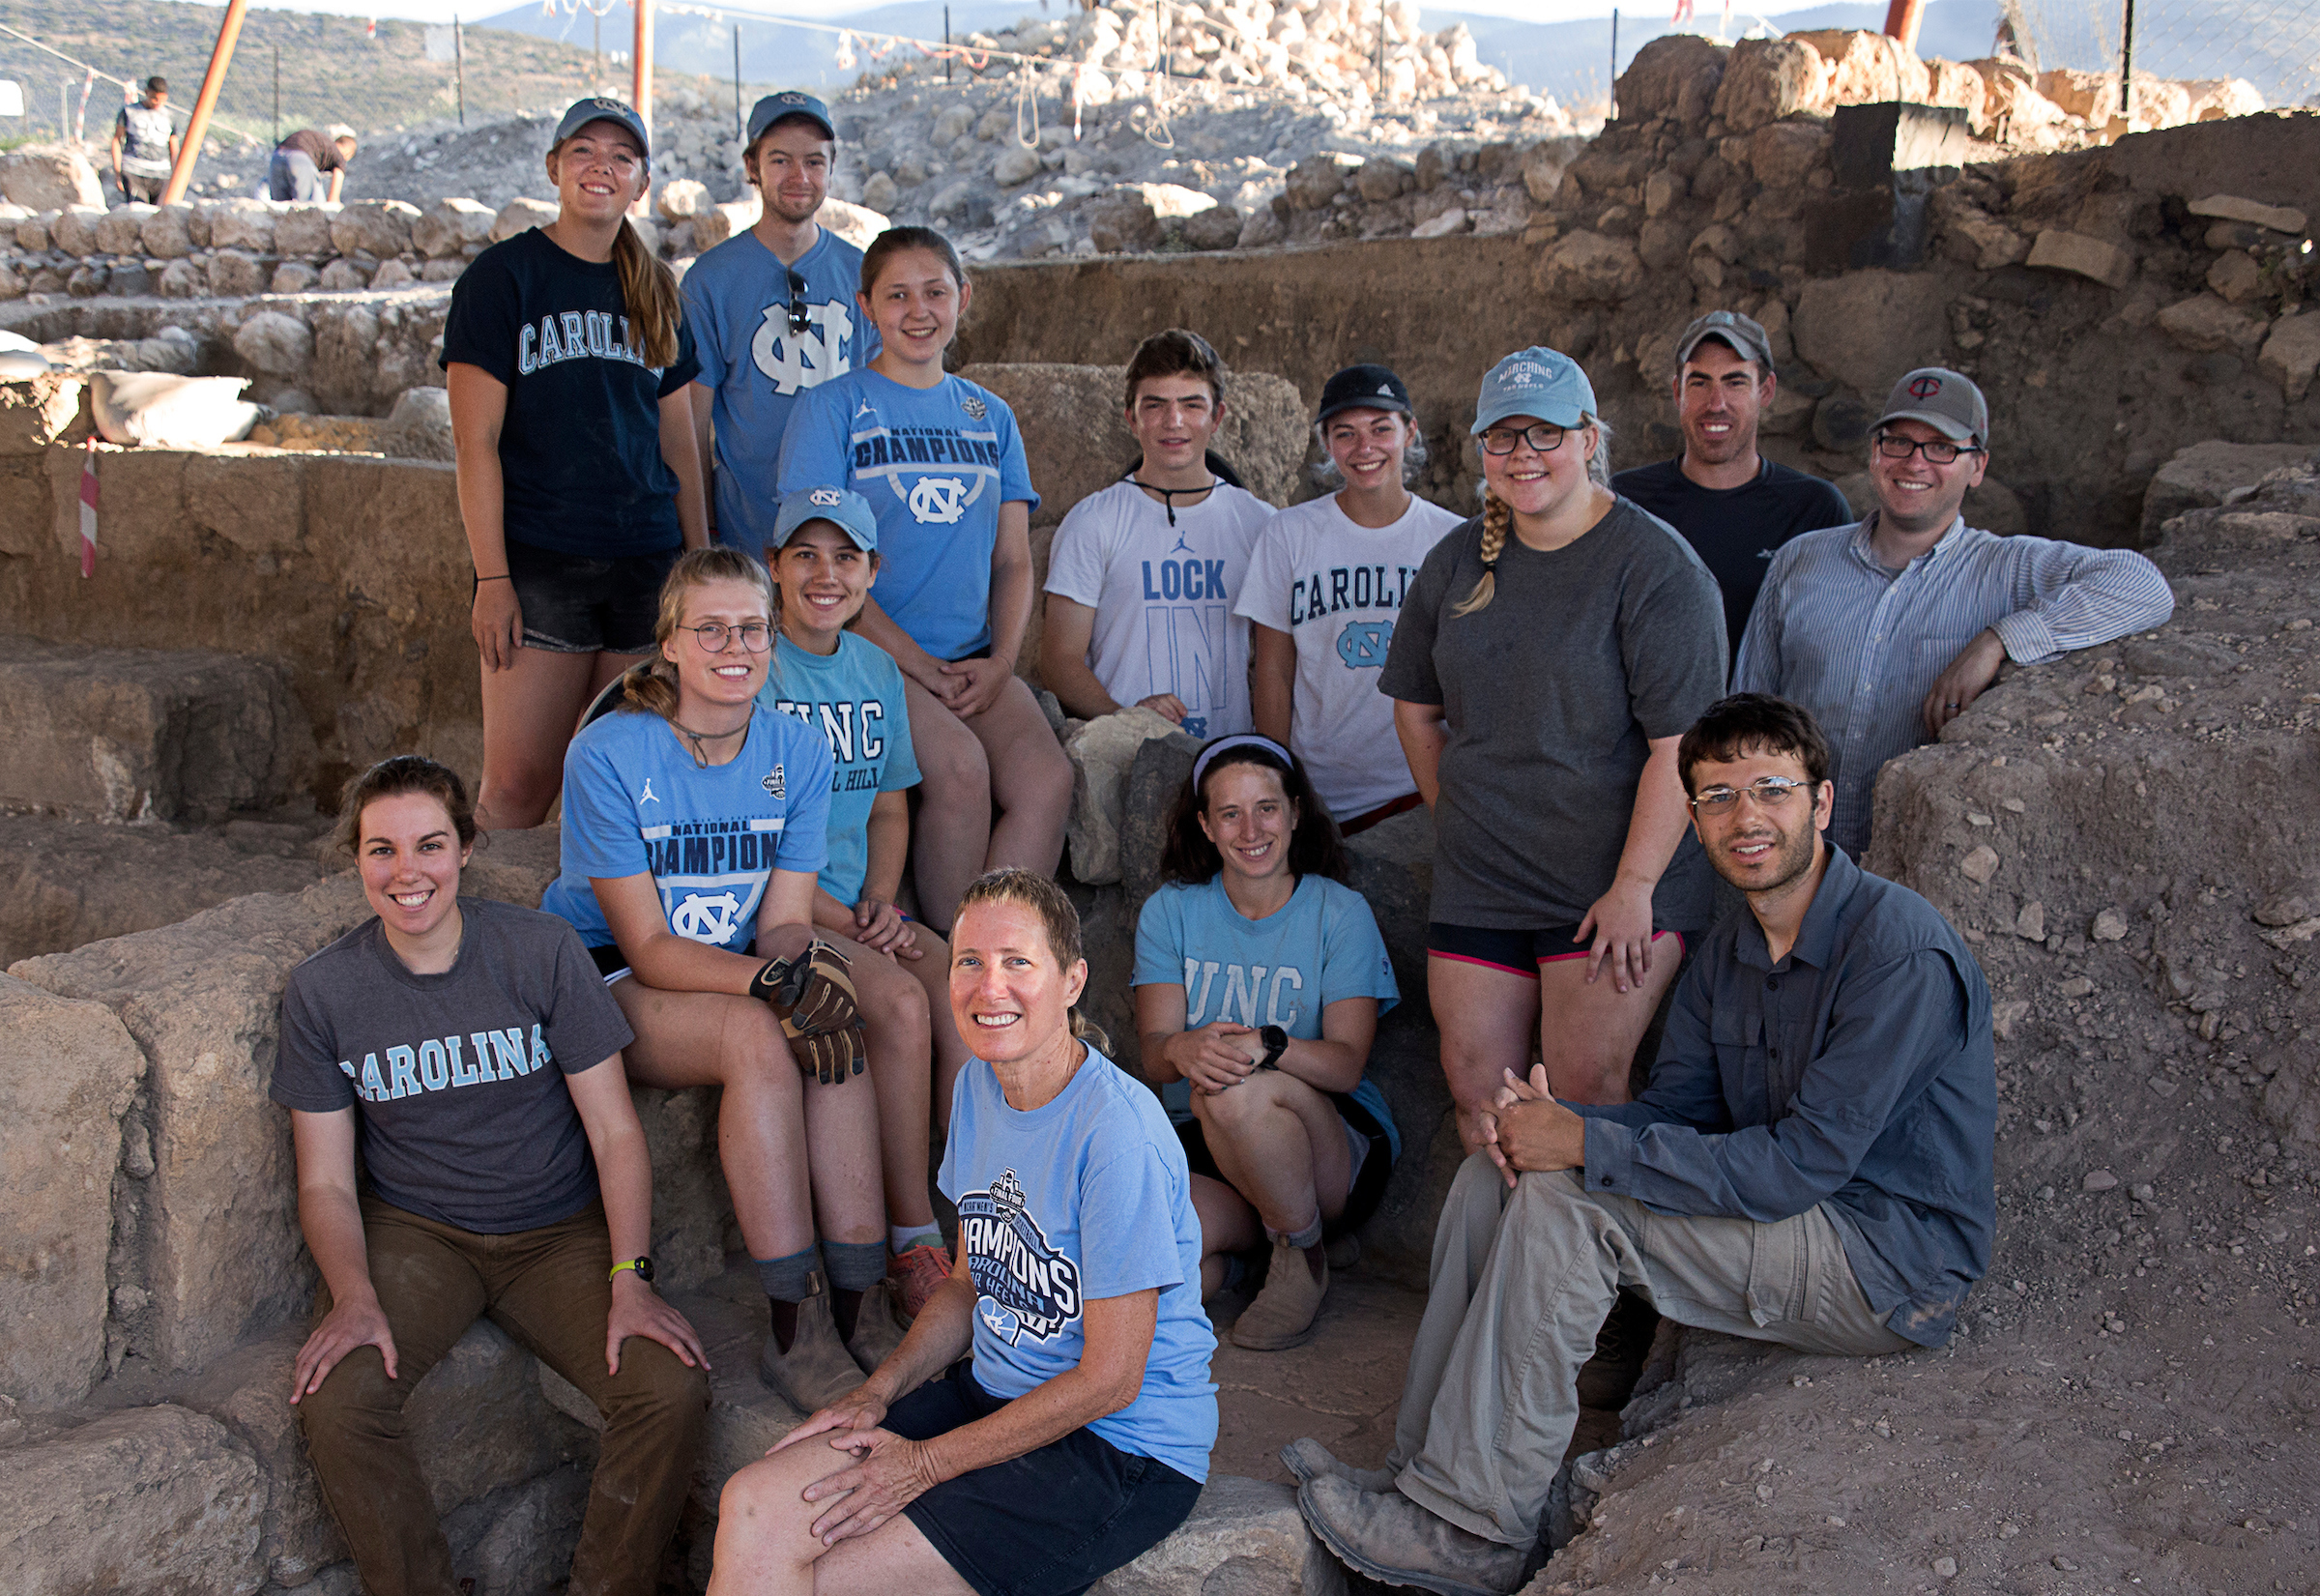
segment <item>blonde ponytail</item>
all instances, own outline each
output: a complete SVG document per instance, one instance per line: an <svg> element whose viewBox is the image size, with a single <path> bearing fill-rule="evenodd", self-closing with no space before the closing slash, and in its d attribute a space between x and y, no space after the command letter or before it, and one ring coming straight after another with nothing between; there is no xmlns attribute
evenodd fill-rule
<svg viewBox="0 0 2320 1596"><path fill-rule="evenodd" d="M1102 1029L1085 1017L1075 1004L1068 1012L1071 1035L1092 1051L1109 1059L1113 1057L1112 1041Z"/></svg>
<svg viewBox="0 0 2320 1596"><path fill-rule="evenodd" d="M613 245L613 256L629 323L630 343L648 366L663 369L675 363L678 351L677 331L682 312L680 292L674 274L652 254L634 226L624 216Z"/></svg>
<svg viewBox="0 0 2320 1596"><path fill-rule="evenodd" d="M1486 491L1479 556L1483 568L1483 574L1464 600L1452 607L1451 614L1454 618L1475 613L1489 606L1494 595L1494 567L1503 550L1512 526L1512 508Z"/></svg>
<svg viewBox="0 0 2320 1596"><path fill-rule="evenodd" d="M673 720L680 702L676 667L664 658L654 658L628 668L621 677L624 698L620 708L626 711L648 711Z"/></svg>

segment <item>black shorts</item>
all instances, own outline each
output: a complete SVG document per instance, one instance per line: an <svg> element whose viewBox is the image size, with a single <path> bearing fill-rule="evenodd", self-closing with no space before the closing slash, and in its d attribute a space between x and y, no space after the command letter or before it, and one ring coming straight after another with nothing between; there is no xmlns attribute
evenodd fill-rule
<svg viewBox="0 0 2320 1596"><path fill-rule="evenodd" d="M588 951L604 983L607 987L633 973L628 960L616 943L588 947ZM740 951L746 956L754 953L754 941Z"/></svg>
<svg viewBox="0 0 2320 1596"><path fill-rule="evenodd" d="M1392 1146L1384 1128L1357 1099L1348 1094L1326 1093L1343 1122L1371 1140L1363 1165L1354 1172L1341 1215L1325 1224L1325 1234L1331 1238L1355 1231L1378 1210L1393 1166ZM1186 1154L1189 1172L1230 1184L1205 1143L1204 1126L1195 1117L1174 1126Z"/></svg>
<svg viewBox="0 0 2320 1596"><path fill-rule="evenodd" d="M1436 921L1429 924L1426 947L1430 956L1484 966L1535 980L1539 965L1587 955L1592 943L1577 939L1578 925L1566 924L1528 930L1469 927ZM1679 957L1686 943L1682 933L1655 927L1653 940L1672 935L1678 942Z"/></svg>
<svg viewBox="0 0 2320 1596"><path fill-rule="evenodd" d="M556 653L646 654L654 652L660 590L681 550L614 558L593 558L541 549L510 540L506 545L509 573L523 616L522 646Z"/></svg>
<svg viewBox="0 0 2320 1596"><path fill-rule="evenodd" d="M1159 1461L1125 1452L1084 1426L1021 1457L944 1481L911 1501L902 1511L953 1569L982 1596L1078 1596L1167 1537L1187 1519L1201 1493L1201 1485ZM884 1428L911 1440L926 1440L996 1412L1007 1404L979 1386L967 1359L896 1402L885 1416Z"/></svg>

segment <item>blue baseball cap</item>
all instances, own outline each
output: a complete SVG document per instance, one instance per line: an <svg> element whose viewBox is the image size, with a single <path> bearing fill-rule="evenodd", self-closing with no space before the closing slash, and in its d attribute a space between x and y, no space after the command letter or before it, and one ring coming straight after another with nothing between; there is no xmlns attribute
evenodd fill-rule
<svg viewBox="0 0 2320 1596"><path fill-rule="evenodd" d="M791 117L803 117L817 124L826 137L834 142L837 137L828 109L823 101L801 91L790 90L764 97L753 106L748 121L744 149L754 146L761 135L779 121Z"/></svg>
<svg viewBox="0 0 2320 1596"><path fill-rule="evenodd" d="M650 158L650 139L644 121L632 106L608 97L591 97L575 102L566 111L558 125L552 143L561 144L590 123L600 120L614 122L631 132L638 142L640 153Z"/></svg>
<svg viewBox="0 0 2320 1596"><path fill-rule="evenodd" d="M1579 364L1561 352L1535 345L1503 358L1482 380L1472 435L1478 436L1496 422L1513 416L1531 416L1542 421L1567 428L1580 426L1586 417L1598 414L1596 398L1589 380Z"/></svg>
<svg viewBox="0 0 2320 1596"><path fill-rule="evenodd" d="M772 548L783 548L799 527L812 520L826 520L840 528L862 552L876 551L878 533L875 511L863 495L840 487L825 486L796 491L784 499L777 513Z"/></svg>

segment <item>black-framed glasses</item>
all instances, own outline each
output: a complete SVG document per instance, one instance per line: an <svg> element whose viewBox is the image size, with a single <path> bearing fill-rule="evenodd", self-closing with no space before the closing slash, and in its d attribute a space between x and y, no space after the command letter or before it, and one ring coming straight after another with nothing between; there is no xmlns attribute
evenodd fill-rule
<svg viewBox="0 0 2320 1596"><path fill-rule="evenodd" d="M1743 789L1721 786L1705 789L1688 801L1698 814L1721 815L1732 812L1744 793L1754 799L1758 807L1775 812L1783 810L1794 796L1811 791L1812 783L1780 776L1765 776Z"/></svg>
<svg viewBox="0 0 2320 1596"><path fill-rule="evenodd" d="M753 620L734 627L715 622L677 628L692 632L705 652L718 653L724 653L737 635L744 650L752 653L763 653L769 648L771 631L768 623Z"/></svg>
<svg viewBox="0 0 2320 1596"><path fill-rule="evenodd" d="M1481 446L1485 453L1496 456L1511 455L1520 445L1525 444L1536 452L1547 453L1557 450L1565 438L1567 429L1551 423L1539 422L1524 428L1494 427L1485 431L1481 439Z"/></svg>
<svg viewBox="0 0 2320 1596"><path fill-rule="evenodd" d="M1942 440L1916 441L1894 433L1878 433L1873 445L1880 455L1891 460L1906 460L1915 452L1922 452L1929 463L1940 465L1953 464L1961 454L1983 452L1980 448Z"/></svg>
<svg viewBox="0 0 2320 1596"><path fill-rule="evenodd" d="M799 272L792 268L787 274L790 298L788 308L788 325L793 334L803 334L811 325L811 309L804 298L808 291L807 281Z"/></svg>

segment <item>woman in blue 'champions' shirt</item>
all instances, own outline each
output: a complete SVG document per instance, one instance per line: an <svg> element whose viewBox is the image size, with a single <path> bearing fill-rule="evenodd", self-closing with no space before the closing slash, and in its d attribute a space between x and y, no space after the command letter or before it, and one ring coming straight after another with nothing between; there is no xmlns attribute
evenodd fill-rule
<svg viewBox="0 0 2320 1596"><path fill-rule="evenodd" d="M847 952L863 1007L883 1021L870 1065L879 1099L891 1267L905 1316L914 1316L950 1268L924 1177L931 1104L946 1124L952 1085L968 1055L950 1016L947 993L948 947L941 937L903 915L894 905L909 846L908 789L919 783L900 671L889 655L845 627L859 614L880 566L877 525L867 501L844 488L822 486L792 494L776 509L768 549L777 589L776 639L760 705L799 720L826 738L833 764L826 862L814 897L814 926Z"/></svg>
<svg viewBox="0 0 2320 1596"><path fill-rule="evenodd" d="M851 1387L892 1341L883 1296L863 1302L886 1272L875 1095L858 1072L819 1083L802 1075L763 990L784 961L806 951L816 877L823 865L831 764L822 737L755 704L770 647L771 588L763 565L739 550L716 546L682 556L662 592L657 628L662 657L624 676L624 704L575 735L566 760L561 873L540 905L577 929L637 1037L626 1056L631 1077L650 1088L721 1087L720 1155L740 1226L771 1304L771 1334L762 1363L768 1381L806 1411ZM875 1038L880 1015L861 1015Z"/></svg>
<svg viewBox="0 0 2320 1596"><path fill-rule="evenodd" d="M823 1589L1074 1596L1164 1539L1186 1519L1206 1477L1219 1416L1208 1366L1215 1343L1197 1291L1201 1240L1182 1153L1153 1095L1110 1063L1072 1008L1088 980L1077 914L1055 883L1027 870L1002 870L972 884L957 915L949 993L957 1023L978 1054L960 1075L941 1185L959 1209L959 1262L900 1347L859 1389L812 1417L724 1488L710 1590L799 1593Z"/></svg>
<svg viewBox="0 0 2320 1596"><path fill-rule="evenodd" d="M950 243L933 229L902 226L882 234L863 254L859 304L879 334L881 349L869 364L805 392L791 416L779 461L781 495L830 484L854 488L874 506L884 565L879 595L864 607L856 629L894 657L903 671L917 761L925 778L913 860L920 911L936 928L947 930L964 887L986 869L1016 865L1052 875L1059 860L1074 781L1070 766L1028 686L1014 676L1034 595L1028 518L1037 502L1012 411L995 393L944 372L942 358L973 293Z"/></svg>
<svg viewBox="0 0 2320 1596"><path fill-rule="evenodd" d="M1212 1290L1228 1282L1230 1256L1269 1239L1272 1253L1264 1289L1232 1327L1235 1344L1255 1349L1279 1349L1310 1340L1328 1281L1323 1233L1348 1234L1376 1210L1400 1144L1383 1097L1363 1074L1378 1018L1400 996L1383 943L1365 899L1335 878L1345 869L1336 834L1297 761L1269 738L1247 735L1215 740L1203 751L1175 805L1161 865L1165 884L1143 906L1137 934L1136 1014L1146 1076L1161 1086L1186 1147L1203 1226L1204 1284Z"/></svg>

